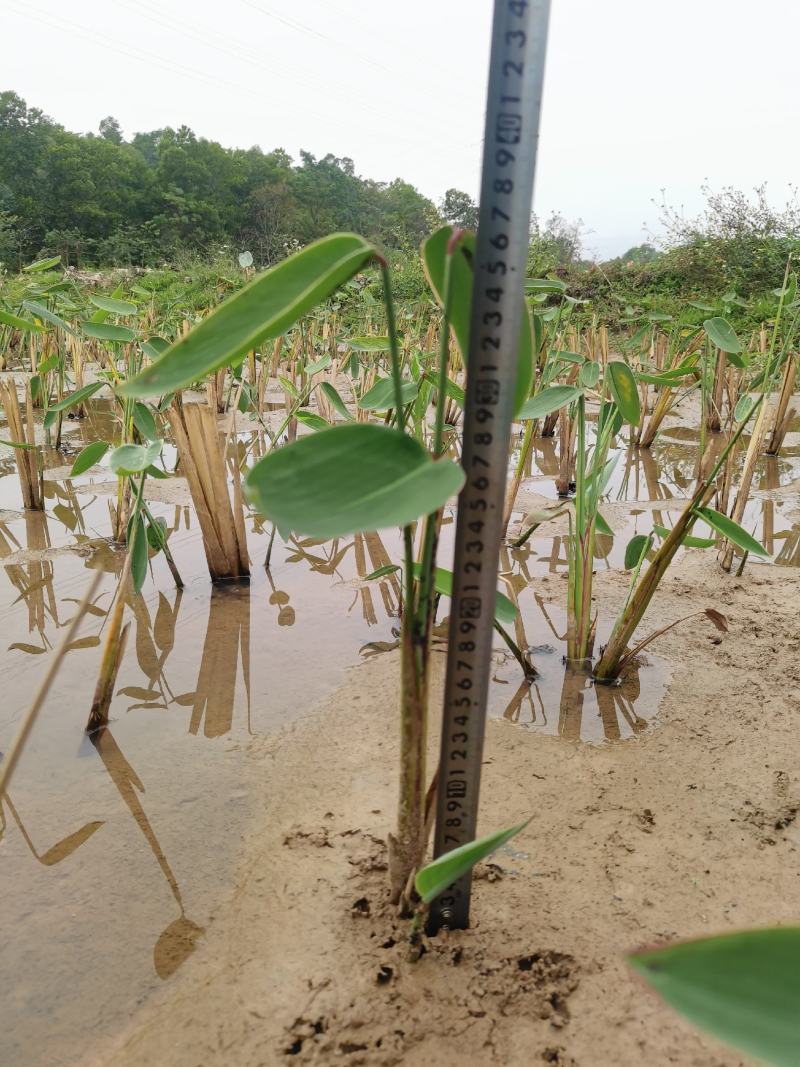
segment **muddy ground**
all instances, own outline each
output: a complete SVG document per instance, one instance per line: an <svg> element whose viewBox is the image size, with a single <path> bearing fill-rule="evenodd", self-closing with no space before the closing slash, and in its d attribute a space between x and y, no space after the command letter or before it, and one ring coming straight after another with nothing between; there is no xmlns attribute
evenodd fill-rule
<svg viewBox="0 0 800 1067"><path fill-rule="evenodd" d="M660 638L657 651L672 662L673 675L655 728L627 742L595 746L567 743L494 718L488 728L480 830L487 833L532 814L530 827L477 873L471 930L425 941L421 959L410 958L407 927L387 904L384 835L394 816L398 666L396 653L379 656L352 671L347 684L306 718L269 741L254 741L246 755L261 776L261 797L245 842L233 893L178 978L132 1019L125 1032L88 1061L94 1065L195 1067L288 1064L524 1065L535 1063L600 1067L628 1064L730 1067L744 1061L678 1019L624 966L626 949L762 923L796 921L800 913L800 741L796 724L800 683L800 578L794 570L750 565L740 578L723 575L707 556L691 550L668 576L650 616L653 623L713 605L726 614L731 632L723 636L698 618ZM598 603L617 602L627 579L615 571L597 575ZM557 576L541 579L545 601L560 602L564 584Z"/></svg>

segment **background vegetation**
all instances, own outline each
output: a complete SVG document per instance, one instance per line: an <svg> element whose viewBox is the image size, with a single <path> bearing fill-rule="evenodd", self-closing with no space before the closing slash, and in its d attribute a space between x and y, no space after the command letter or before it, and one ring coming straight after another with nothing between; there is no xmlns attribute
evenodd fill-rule
<svg viewBox="0 0 800 1067"><path fill-rule="evenodd" d="M163 268L163 277L151 279L155 289L169 289L173 281L196 288L199 307L207 304L210 288L217 287L219 297L242 280L235 268L237 252L249 249L258 268L269 265L319 237L338 231L357 232L389 250L397 299L418 300L427 292L418 252L421 241L444 222L474 229L478 208L468 193L450 188L437 206L401 177L387 184L357 175L352 159L301 153L297 162L283 149L229 149L184 127L136 133L127 141L113 116L101 120L97 134L71 133L11 91L0 93L0 264L12 274L37 257L59 255L63 265L84 268L128 267ZM751 197L735 189L705 190L706 210L690 219L664 202L660 204L662 239L632 248L615 260L599 263L586 259L584 225L555 214L544 221L531 218L529 275L560 277L573 297L589 302L586 309L611 323L654 314L686 314L686 300L721 301L736 321L762 322L773 302L771 291L781 284L788 256L800 252L800 204L795 193L784 208L773 209L762 186Z"/></svg>

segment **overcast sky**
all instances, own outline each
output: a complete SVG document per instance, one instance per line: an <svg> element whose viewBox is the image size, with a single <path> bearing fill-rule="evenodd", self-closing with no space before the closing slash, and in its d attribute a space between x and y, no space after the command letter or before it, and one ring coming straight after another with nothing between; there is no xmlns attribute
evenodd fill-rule
<svg viewBox="0 0 800 1067"><path fill-rule="evenodd" d="M71 130L94 131L103 115L114 114L128 137L136 131L183 124L227 146L283 147L296 157L300 149L352 157L358 173L378 180L407 179L437 202L450 185L477 194L491 14L491 0L229 0L215 4L199 0L0 0L3 52L0 88L11 88ZM587 224L587 249L607 257L645 239L644 223L655 229L662 187L670 202L692 213L700 207L702 181L747 189L766 180L773 202L781 205L800 170L798 42L800 38L800 2L793 0L553 0L535 206L541 217L555 210Z"/></svg>

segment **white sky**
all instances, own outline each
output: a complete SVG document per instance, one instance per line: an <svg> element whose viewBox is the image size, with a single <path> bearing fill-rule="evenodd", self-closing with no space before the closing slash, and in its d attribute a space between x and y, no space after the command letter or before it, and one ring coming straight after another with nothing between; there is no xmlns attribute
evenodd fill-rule
<svg viewBox="0 0 800 1067"><path fill-rule="evenodd" d="M450 185L477 194L492 0L229 0L219 4L191 0L0 0L1 88L11 88L71 130L96 130L100 118L112 113L127 133L183 124L227 146L283 147L296 158L300 149L352 157L360 174L383 181L403 177L437 202ZM765 180L774 203L782 204L800 169L798 118L800 3L796 0L553 0L535 208L542 217L554 210L587 223L587 248L608 257L644 239L643 222L655 227L658 213L651 202L664 187L669 201L691 213L700 207L702 180L748 189Z"/></svg>

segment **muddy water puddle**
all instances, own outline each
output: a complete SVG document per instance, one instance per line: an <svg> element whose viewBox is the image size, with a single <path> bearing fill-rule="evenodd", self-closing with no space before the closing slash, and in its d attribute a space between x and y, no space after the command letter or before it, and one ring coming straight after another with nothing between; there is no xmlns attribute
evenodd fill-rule
<svg viewBox="0 0 800 1067"><path fill-rule="evenodd" d="M156 557L142 595L129 600L131 633L117 681L109 728L87 740L84 732L110 604L123 559L110 545L106 468L71 480L63 469L87 441L108 436L108 410L100 403L83 422L65 425L64 452L46 452L46 515L20 512L19 487L10 450L0 450L0 558L2 632L3 698L0 702L0 749L6 749L47 659L84 593L90 570L103 570L102 585L67 655L0 810L0 860L4 889L0 968L6 991L0 1035L0 1062L35 1067L83 1062L96 1044L120 1031L140 1003L175 975L201 941L213 914L231 892L243 834L258 811L260 777L269 773L269 757L249 760L244 751L254 738L268 738L332 694L349 666L397 646L399 589L396 575L366 583L365 576L402 556L399 534L387 532L322 543L300 537L274 545L270 572L263 569L270 533L255 517L247 520L254 579L248 584L211 587L194 513L185 503L154 499L150 508L168 523L171 547L187 587L177 592L162 557ZM566 534L541 527L523 547L504 550L501 566L505 591L520 607L513 637L533 654L540 676L530 685L498 639L489 711L513 725L571 742L609 743L639 738L652 726L670 677L668 664L651 653L618 687L595 687L586 675L564 672ZM620 569L629 536L672 524L692 483L696 444L665 434L649 454L623 450L608 493L616 536L598 538L596 569ZM793 451L776 461L762 460L745 524L767 545L776 564L800 565L796 480L800 461ZM538 442L526 487L552 501L558 464L554 442ZM442 565L449 565L454 517L448 511L442 536ZM600 639L614 620L600 619Z"/></svg>

